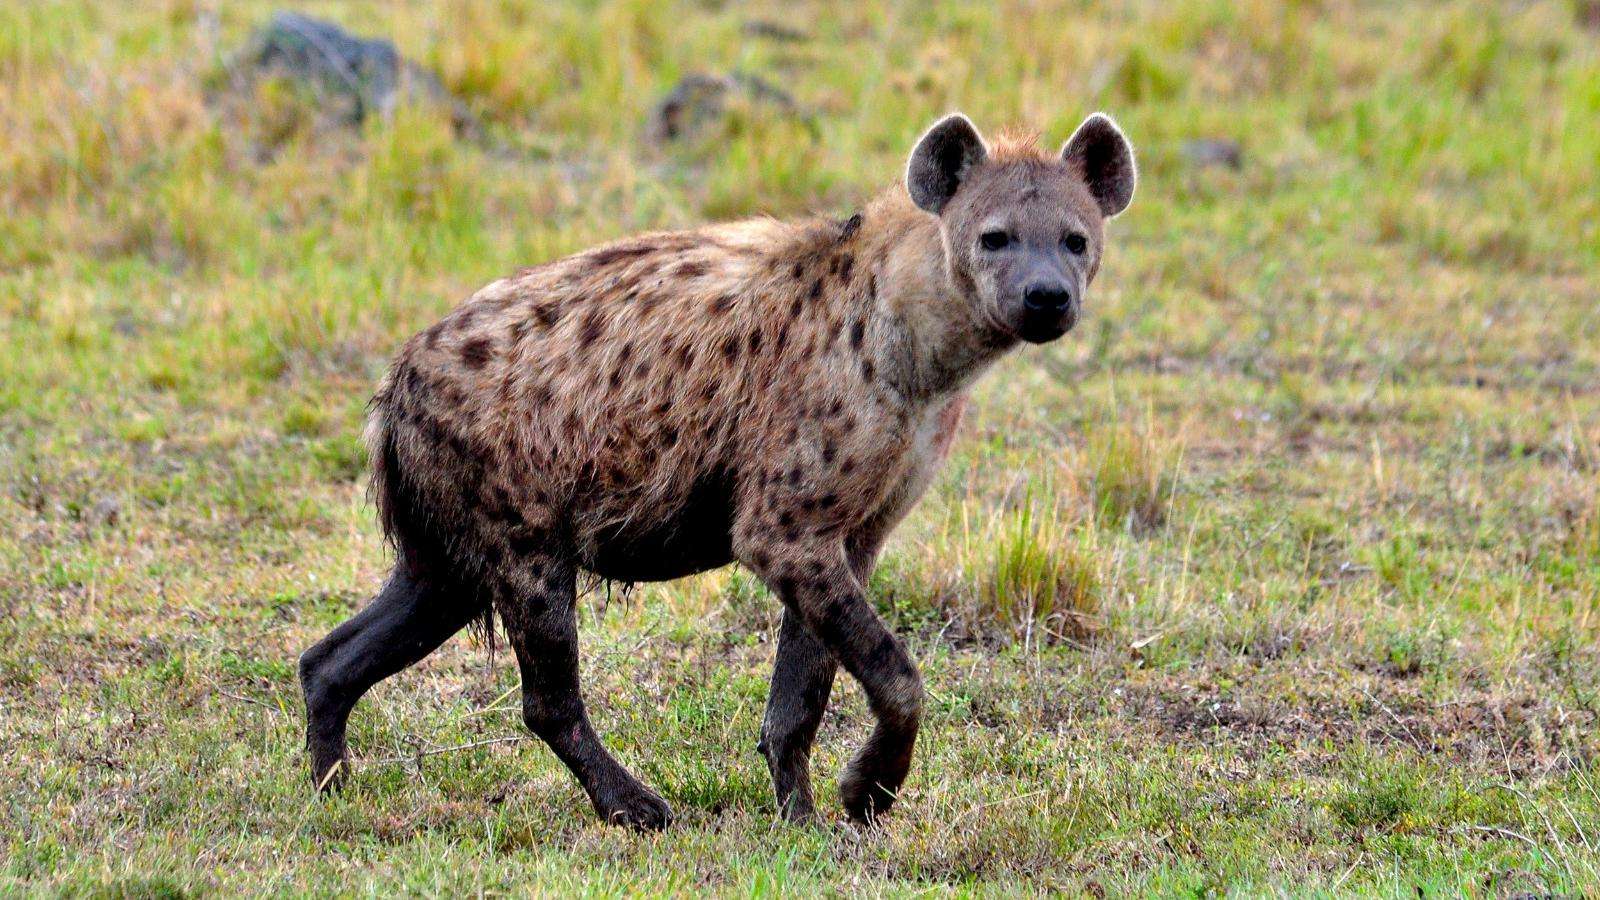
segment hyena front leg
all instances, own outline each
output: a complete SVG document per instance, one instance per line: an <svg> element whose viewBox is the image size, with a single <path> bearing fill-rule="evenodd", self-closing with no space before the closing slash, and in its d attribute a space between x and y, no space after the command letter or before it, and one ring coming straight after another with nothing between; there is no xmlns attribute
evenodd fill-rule
<svg viewBox="0 0 1600 900"><path fill-rule="evenodd" d="M529 729L548 745L579 781L603 821L643 830L658 830L669 824L672 813L667 803L626 770L608 751L590 723L580 691L576 610L576 570L563 553L534 553L522 557L498 580L494 592L504 628L518 660L522 682L524 720Z"/></svg>
<svg viewBox="0 0 1600 900"><path fill-rule="evenodd" d="M413 574L404 562L398 564L384 588L369 605L300 656L299 670L307 714L307 742L315 784L324 791L337 786L347 774L345 733L349 714L360 697L376 683L421 660L481 613L483 608L459 591L446 589Z"/></svg>
<svg viewBox="0 0 1600 900"><path fill-rule="evenodd" d="M819 539L811 543L778 543L748 547L741 557L780 598L788 611L795 613L817 642L862 685L878 724L866 743L840 777L841 798L849 815L859 821L869 821L889 809L908 772L920 721L923 692L920 676L909 656L867 603L861 583L851 569L842 541Z"/></svg>
<svg viewBox="0 0 1600 900"><path fill-rule="evenodd" d="M773 781L779 812L793 824L806 824L814 819L815 811L810 772L810 760L815 738L828 704L838 662L805 625L794 609L786 609L783 614L768 702L762 724L759 749L766 758ZM882 541L877 529L847 543L849 565L859 584L866 585Z"/></svg>

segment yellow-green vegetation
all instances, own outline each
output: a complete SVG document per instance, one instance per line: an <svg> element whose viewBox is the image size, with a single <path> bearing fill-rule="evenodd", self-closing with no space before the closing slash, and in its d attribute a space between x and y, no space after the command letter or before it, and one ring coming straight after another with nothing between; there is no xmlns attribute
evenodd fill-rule
<svg viewBox="0 0 1600 900"><path fill-rule="evenodd" d="M33 893L675 893L782 894L1339 892L1420 895L1600 892L1600 23L1592 2L806 3L307 3L304 10L393 41L462 100L478 123L459 135L445 112L407 106L353 128L320 117L312 96L279 79L236 85L229 58L274 11L266 2L30 0L0 5L0 892ZM881 830L856 834L840 821L830 780L870 723L857 688L841 679L816 755L828 822L810 831L778 826L757 738L777 604L740 571L588 597L583 616L586 689L602 733L679 811L673 830L644 838L596 824L571 778L520 726L514 668L464 638L372 693L351 726L358 773L340 796L315 799L305 771L294 657L377 588L387 560L362 490L361 411L388 353L483 282L624 233L749 214L847 213L897 175L921 127L957 107L988 129L1021 122L1057 142L1091 109L1113 112L1139 149L1144 175L1075 335L1016 354L981 385L948 467L886 553L872 592L927 670L930 718L904 799ZM746 97L675 142L647 141L649 109L687 73L737 70L793 93L796 111ZM1197 139L1237 142L1238 165L1206 163Z"/></svg>

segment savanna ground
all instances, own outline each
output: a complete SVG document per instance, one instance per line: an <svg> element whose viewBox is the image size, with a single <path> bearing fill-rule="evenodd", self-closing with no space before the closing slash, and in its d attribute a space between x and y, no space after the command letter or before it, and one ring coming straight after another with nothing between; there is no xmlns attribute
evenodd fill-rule
<svg viewBox="0 0 1600 900"><path fill-rule="evenodd" d="M304 91L270 79L239 89L229 59L273 10L269 4L24 2L0 6L0 879L4 892L720 893L1349 892L1416 894L1600 893L1600 9L1593 2L1197 4L665 4L313 3L303 9L395 42L461 98L479 124L458 136L445 113L407 106L353 129L327 121ZM314 798L303 761L296 654L365 601L385 573L358 442L364 404L389 352L476 287L511 270L632 232L757 213L844 215L895 177L921 126L957 107L986 127L1026 122L1057 142L1091 109L1115 113L1142 153L1141 191L1113 234L1084 327L1053 347L1020 351L983 384L948 469L896 538L872 586L877 603L925 665L932 710L904 800L881 830L857 833L840 820L831 778L868 728L860 691L841 679L816 752L827 822L804 831L778 825L757 738L778 606L748 575L731 570L667 586L596 586L582 611L587 696L602 733L678 810L673 830L645 837L598 825L574 782L520 724L514 667L464 638L374 692L352 720L357 776L338 797ZM649 109L686 73L738 69L790 91L798 108L742 99L677 142L649 141ZM1240 166L1201 164L1189 140L1237 141Z"/></svg>

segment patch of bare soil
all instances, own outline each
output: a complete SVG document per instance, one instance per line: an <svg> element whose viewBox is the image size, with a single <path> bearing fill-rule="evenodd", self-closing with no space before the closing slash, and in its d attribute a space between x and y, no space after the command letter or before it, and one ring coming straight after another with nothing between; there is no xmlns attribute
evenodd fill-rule
<svg viewBox="0 0 1600 900"><path fill-rule="evenodd" d="M1417 681L1346 670L1297 673L1288 691L1280 674L1255 680L1230 671L1226 689L1215 680L1167 678L1151 683L1128 685L1118 693L1117 715L1150 724L1163 739L1178 742L1231 742L1249 758L1276 749L1317 756L1336 754L1354 744L1409 747L1418 754L1480 771L1495 771L1517 779L1592 765L1600 754L1600 716L1529 684L1489 691L1465 687L1444 701L1427 698Z"/></svg>

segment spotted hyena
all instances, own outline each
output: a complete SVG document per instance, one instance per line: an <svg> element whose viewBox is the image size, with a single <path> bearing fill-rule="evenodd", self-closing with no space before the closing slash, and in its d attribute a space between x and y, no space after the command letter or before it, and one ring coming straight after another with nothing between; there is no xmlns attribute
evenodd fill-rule
<svg viewBox="0 0 1600 900"><path fill-rule="evenodd" d="M367 435L377 507L398 559L387 583L372 603L305 653L300 662L313 776L325 788L344 776L348 713L371 685L421 660L459 629L497 613L520 668L525 723L572 770L603 819L646 829L666 825L670 807L611 756L590 722L580 692L574 591L581 572L626 582L666 580L739 562L762 579L785 607L760 742L784 817L801 822L814 816L808 757L839 664L864 687L877 727L841 775L840 794L850 816L865 821L889 808L908 773L924 698L918 668L862 594L883 539L916 501L946 453L972 382L1007 350L1057 339L1074 325L1103 254L1103 222L1128 206L1136 182L1132 148L1109 117L1091 115L1055 155L1013 136L990 143L959 113L938 121L914 146L904 179L846 220L750 221L634 237L494 281L403 347L373 400Z"/></svg>

